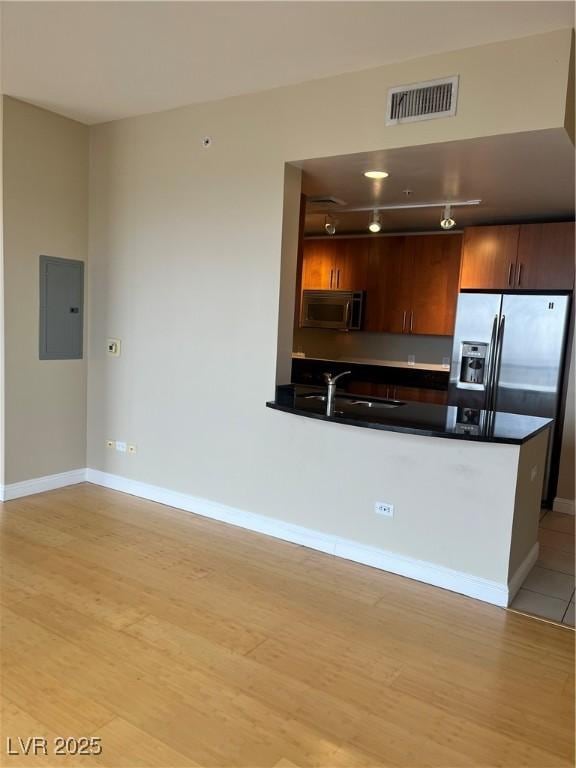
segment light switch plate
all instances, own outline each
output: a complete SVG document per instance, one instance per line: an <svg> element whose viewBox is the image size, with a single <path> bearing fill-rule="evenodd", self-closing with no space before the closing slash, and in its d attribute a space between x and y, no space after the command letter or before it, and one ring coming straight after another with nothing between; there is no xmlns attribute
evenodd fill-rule
<svg viewBox="0 0 576 768"><path fill-rule="evenodd" d="M120 339L108 338L107 341L107 352L109 356L119 357L121 353L121 343Z"/></svg>

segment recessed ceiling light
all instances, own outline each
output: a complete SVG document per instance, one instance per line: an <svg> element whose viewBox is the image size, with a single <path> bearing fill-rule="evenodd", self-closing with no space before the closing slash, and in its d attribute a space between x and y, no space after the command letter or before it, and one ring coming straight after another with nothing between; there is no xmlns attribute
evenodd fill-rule
<svg viewBox="0 0 576 768"><path fill-rule="evenodd" d="M371 179L383 179L388 177L389 173L385 171L377 170L369 170L364 172L364 176Z"/></svg>

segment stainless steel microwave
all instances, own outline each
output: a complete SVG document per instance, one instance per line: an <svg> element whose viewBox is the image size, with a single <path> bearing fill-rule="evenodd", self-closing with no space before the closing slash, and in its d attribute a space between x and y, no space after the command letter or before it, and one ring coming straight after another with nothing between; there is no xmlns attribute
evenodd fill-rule
<svg viewBox="0 0 576 768"><path fill-rule="evenodd" d="M301 327L333 329L338 330L360 330L362 321L364 298L364 291L329 290L325 291L313 290L304 290L303 293L300 323Z"/></svg>

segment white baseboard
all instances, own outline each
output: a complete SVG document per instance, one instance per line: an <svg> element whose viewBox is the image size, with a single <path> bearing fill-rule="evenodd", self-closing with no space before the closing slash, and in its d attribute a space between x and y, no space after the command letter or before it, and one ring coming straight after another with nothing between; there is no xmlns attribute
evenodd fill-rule
<svg viewBox="0 0 576 768"><path fill-rule="evenodd" d="M455 592L499 606L508 606L538 557L538 544L535 545L508 585L405 556L265 516L249 512L212 501L92 469L79 469L71 471L6 485L0 487L0 500L6 501L87 481L95 484L233 525L396 574Z"/></svg>
<svg viewBox="0 0 576 768"><path fill-rule="evenodd" d="M86 468L70 471L32 479L20 482L0 486L0 501L7 501L84 482L86 479Z"/></svg>
<svg viewBox="0 0 576 768"><path fill-rule="evenodd" d="M484 579L476 576L397 554L342 538L200 498L93 469L86 469L86 480L89 482L250 530L304 546L449 590L499 606L507 606L509 602L509 588L507 584Z"/></svg>
<svg viewBox="0 0 576 768"><path fill-rule="evenodd" d="M553 503L553 511L573 515L575 515L576 511L575 506L575 500L567 499L556 497Z"/></svg>
<svg viewBox="0 0 576 768"><path fill-rule="evenodd" d="M524 560L520 565L508 583L508 606L512 602L518 591L524 582L526 578L538 559L539 551L539 543L536 542Z"/></svg>

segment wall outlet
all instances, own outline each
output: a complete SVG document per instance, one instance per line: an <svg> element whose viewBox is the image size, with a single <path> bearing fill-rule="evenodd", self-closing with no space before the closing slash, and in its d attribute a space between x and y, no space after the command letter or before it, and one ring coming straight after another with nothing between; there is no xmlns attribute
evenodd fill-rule
<svg viewBox="0 0 576 768"><path fill-rule="evenodd" d="M407 358L408 365L415 365L416 360L415 355L408 355Z"/></svg>
<svg viewBox="0 0 576 768"><path fill-rule="evenodd" d="M442 367L448 369L450 368L450 358L448 357L443 357L442 360Z"/></svg>
<svg viewBox="0 0 576 768"><path fill-rule="evenodd" d="M111 440L107 440L106 444L108 448L114 448L115 446L115 441Z"/></svg>
<svg viewBox="0 0 576 768"><path fill-rule="evenodd" d="M128 452L127 451L127 446L126 442L120 441L116 441L116 451L124 453Z"/></svg>
<svg viewBox="0 0 576 768"><path fill-rule="evenodd" d="M118 357L121 353L121 342L119 339L109 338L107 341L107 352L109 356L114 356Z"/></svg>
<svg viewBox="0 0 576 768"><path fill-rule="evenodd" d="M128 445L128 453L131 454L136 454L137 452L137 446L132 444Z"/></svg>
<svg viewBox="0 0 576 768"><path fill-rule="evenodd" d="M384 502L375 502L375 513L381 515L389 517L394 517L394 507L392 504Z"/></svg>

